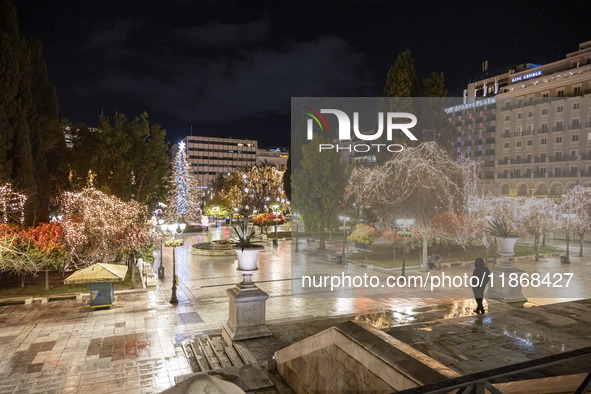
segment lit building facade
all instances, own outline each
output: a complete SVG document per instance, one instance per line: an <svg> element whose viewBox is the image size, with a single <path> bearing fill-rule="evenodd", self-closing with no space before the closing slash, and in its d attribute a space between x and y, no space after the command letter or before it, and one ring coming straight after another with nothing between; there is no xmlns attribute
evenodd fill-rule
<svg viewBox="0 0 591 394"><path fill-rule="evenodd" d="M199 187L208 187L221 174L225 176L239 168L248 167L255 165L257 161L257 156L258 142L254 140L213 137L194 136L188 136L183 139L187 149L187 158L192 172L199 183Z"/></svg>
<svg viewBox="0 0 591 394"><path fill-rule="evenodd" d="M280 171L285 171L287 166L288 154L287 149L283 148L275 148L263 149L259 148L257 151L256 160L256 164L259 165L267 163L273 166Z"/></svg>
<svg viewBox="0 0 591 394"><path fill-rule="evenodd" d="M226 176L238 169L251 167L266 162L274 166L277 170L284 171L287 165L288 153L285 148L259 149L257 140L196 136L188 136L183 139L186 145L188 162L194 177L198 180L200 188L206 188L212 185L213 181L220 175Z"/></svg>
<svg viewBox="0 0 591 394"><path fill-rule="evenodd" d="M459 152L469 155L474 160L481 161L481 177L483 192L520 196L535 195L561 196L565 191L577 185L591 186L591 41L579 44L579 50L558 61L543 65L525 64L504 74L487 78L470 84L464 92L464 104L446 109L449 119L457 129L458 135L455 144Z"/></svg>

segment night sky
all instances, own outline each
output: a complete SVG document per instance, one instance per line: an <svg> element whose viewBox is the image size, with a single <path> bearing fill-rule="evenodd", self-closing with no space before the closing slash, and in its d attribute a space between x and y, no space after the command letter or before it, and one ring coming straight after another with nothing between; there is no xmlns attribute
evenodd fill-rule
<svg viewBox="0 0 591 394"><path fill-rule="evenodd" d="M449 92L458 97L467 83L481 77L481 61L488 59L491 76L523 63L544 63L559 59L578 48L580 42L591 40L591 1L479 1L459 2L366 0L315 1L129 0L16 0L22 33L42 40L51 81L56 85L61 117L95 126L100 112L111 117L118 111L132 117L146 110L152 122L161 124L168 132L168 140L175 142L192 131L194 135L259 138L259 145L288 145L290 130L289 110L291 96L380 96L389 67L402 50L409 48L414 56L420 80L432 71L444 71Z"/></svg>

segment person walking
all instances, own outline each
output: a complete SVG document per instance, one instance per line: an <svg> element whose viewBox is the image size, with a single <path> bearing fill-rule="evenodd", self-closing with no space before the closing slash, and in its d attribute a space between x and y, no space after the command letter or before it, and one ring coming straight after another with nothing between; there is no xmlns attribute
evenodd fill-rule
<svg viewBox="0 0 591 394"><path fill-rule="evenodd" d="M473 292L475 299L477 303L477 308L475 309L475 313L480 314L480 313L484 314L485 310L483 304L484 292L487 285L489 281L490 270L486 267L483 258L476 258L475 263L475 268L473 272L472 276L478 278L478 281L474 280L475 284L472 285Z"/></svg>

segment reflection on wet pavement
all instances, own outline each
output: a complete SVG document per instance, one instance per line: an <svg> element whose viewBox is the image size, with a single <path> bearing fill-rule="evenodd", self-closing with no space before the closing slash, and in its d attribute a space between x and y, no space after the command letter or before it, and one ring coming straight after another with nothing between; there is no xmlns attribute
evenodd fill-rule
<svg viewBox="0 0 591 394"><path fill-rule="evenodd" d="M87 300L0 307L0 393L20 391L99 392L159 392L173 385L176 377L192 371L180 344L204 334L219 334L228 316L228 298L225 290L241 281L234 256L197 256L191 253L191 245L229 237L229 228L211 228L209 233L185 234L185 246L176 248L179 305L171 305L172 248L164 248L163 262L165 274L157 289L145 292L117 295L113 307L107 310L90 310ZM530 315L525 320L521 315L537 308L520 309L515 315L506 304L490 301L486 306L490 313L484 316L472 316L475 305L472 299L444 298L334 298L329 294L318 294L316 298L295 298L291 269L291 242L281 240L277 249L265 240L265 248L260 254L259 269L253 278L270 297L266 305L267 322L276 336L252 343L253 351L262 360L268 359L274 350L352 317L380 328L389 328L415 346L432 345L432 354L426 346L421 350L445 359L461 370L477 368L481 358L491 353L495 357L481 362L483 367L528 357L534 351L538 356L571 348L583 341L590 342L587 327L590 322L588 304L578 313L560 314L560 308L544 316ZM318 245L300 242L300 257L293 263L315 272L330 273L342 271L343 267L325 258L321 260L305 251ZM510 314L506 322L498 322L495 312ZM341 243L328 243L329 250L340 250ZM439 319L460 318L447 325ZM582 269L586 266L573 264L572 269ZM155 272L159 264L159 255L154 263Z"/></svg>

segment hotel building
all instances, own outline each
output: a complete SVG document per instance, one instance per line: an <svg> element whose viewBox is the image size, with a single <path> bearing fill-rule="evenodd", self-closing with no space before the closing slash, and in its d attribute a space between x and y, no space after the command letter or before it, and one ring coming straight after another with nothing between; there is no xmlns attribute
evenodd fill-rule
<svg viewBox="0 0 591 394"><path fill-rule="evenodd" d="M471 83L464 92L463 104L445 109L449 119L457 129L458 134L455 146L457 150L481 162L482 192L519 196L536 195L560 196L575 185L591 186L591 41L579 44L579 50L558 61L543 65L525 64L502 74Z"/></svg>

